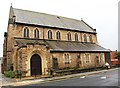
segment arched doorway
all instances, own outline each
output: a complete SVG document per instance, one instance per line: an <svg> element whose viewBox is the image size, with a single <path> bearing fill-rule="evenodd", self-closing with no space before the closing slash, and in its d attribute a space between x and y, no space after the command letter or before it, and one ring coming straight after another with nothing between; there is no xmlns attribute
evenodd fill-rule
<svg viewBox="0 0 120 88"><path fill-rule="evenodd" d="M31 76L38 75L42 75L42 67L41 58L38 54L34 54L31 58L30 62L31 66L30 64L31 72Z"/></svg>

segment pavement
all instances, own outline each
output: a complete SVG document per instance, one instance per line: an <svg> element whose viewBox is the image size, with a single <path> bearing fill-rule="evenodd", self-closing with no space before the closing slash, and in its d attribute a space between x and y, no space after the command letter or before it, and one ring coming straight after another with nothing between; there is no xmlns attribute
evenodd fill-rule
<svg viewBox="0 0 120 88"><path fill-rule="evenodd" d="M7 78L3 76L2 77L2 85L0 86L23 86L33 84L40 83L44 83L54 81L63 80L75 77L84 77L90 75L101 73L109 71L118 69L119 68L115 68L113 69L105 70L95 71L82 73L67 75L58 77L46 78L26 78L28 77L24 78L20 79L22 80L18 79L13 79Z"/></svg>

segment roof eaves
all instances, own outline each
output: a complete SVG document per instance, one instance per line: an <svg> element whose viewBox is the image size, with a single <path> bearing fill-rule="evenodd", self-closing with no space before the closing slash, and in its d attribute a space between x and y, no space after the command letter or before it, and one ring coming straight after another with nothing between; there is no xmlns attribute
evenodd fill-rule
<svg viewBox="0 0 120 88"><path fill-rule="evenodd" d="M50 52L81 52L85 53L86 52L92 53L95 52L93 53L97 52L95 53L100 52L106 53L111 51L105 51L99 50L97 51L98 50L94 51L90 50L92 51L88 50L84 50L78 51L74 51L62 50L57 50L51 49Z"/></svg>
<svg viewBox="0 0 120 88"><path fill-rule="evenodd" d="M14 23L21 24L31 25L38 26L46 27L55 28L59 28L65 30L67 30L71 31L69 30L73 31L77 31L87 33L92 33L97 34L97 32L95 30L94 32L86 31L78 29L72 28L69 29L65 27L53 26L48 25L50 26L42 24L37 24L33 23L35 24L24 22L17 21Z"/></svg>

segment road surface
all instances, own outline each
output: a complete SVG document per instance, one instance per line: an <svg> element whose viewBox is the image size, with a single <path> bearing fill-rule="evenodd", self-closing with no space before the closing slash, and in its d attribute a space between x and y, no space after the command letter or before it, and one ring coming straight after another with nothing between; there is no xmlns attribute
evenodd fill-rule
<svg viewBox="0 0 120 88"><path fill-rule="evenodd" d="M57 81L53 81L44 83L40 83L32 85L28 85L19 87L18 88L29 88L33 87L33 88L41 86L118 86L118 82L120 79L118 76L118 70L111 70L113 71L102 72L104 73L95 74L86 76L71 78ZM16 88L18 87L14 87Z"/></svg>

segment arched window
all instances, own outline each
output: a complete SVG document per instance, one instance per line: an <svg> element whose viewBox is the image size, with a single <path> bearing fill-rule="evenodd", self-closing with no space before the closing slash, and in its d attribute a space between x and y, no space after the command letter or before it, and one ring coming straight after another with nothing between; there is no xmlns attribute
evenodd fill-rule
<svg viewBox="0 0 120 88"><path fill-rule="evenodd" d="M24 37L29 37L29 31L28 27L25 27L24 30Z"/></svg>
<svg viewBox="0 0 120 88"><path fill-rule="evenodd" d="M56 33L56 39L60 39L60 32L58 30Z"/></svg>
<svg viewBox="0 0 120 88"><path fill-rule="evenodd" d="M89 39L91 43L93 42L92 37L92 35L91 36L90 34Z"/></svg>
<svg viewBox="0 0 120 88"><path fill-rule="evenodd" d="M85 33L84 36L84 42L87 42L87 37Z"/></svg>
<svg viewBox="0 0 120 88"><path fill-rule="evenodd" d="M65 64L70 64L70 58L68 53L66 53L65 55L64 53Z"/></svg>
<svg viewBox="0 0 120 88"><path fill-rule="evenodd" d="M67 36L68 40L71 40L71 33L69 33L71 32L67 33Z"/></svg>
<svg viewBox="0 0 120 88"><path fill-rule="evenodd" d="M50 29L48 32L48 39L52 39L52 31Z"/></svg>
<svg viewBox="0 0 120 88"><path fill-rule="evenodd" d="M78 35L79 34L75 33L75 41L78 41Z"/></svg>
<svg viewBox="0 0 120 88"><path fill-rule="evenodd" d="M34 38L39 38L39 30L36 28L34 31Z"/></svg>
<svg viewBox="0 0 120 88"><path fill-rule="evenodd" d="M89 63L90 61L90 54L85 54L86 59L86 63Z"/></svg>

